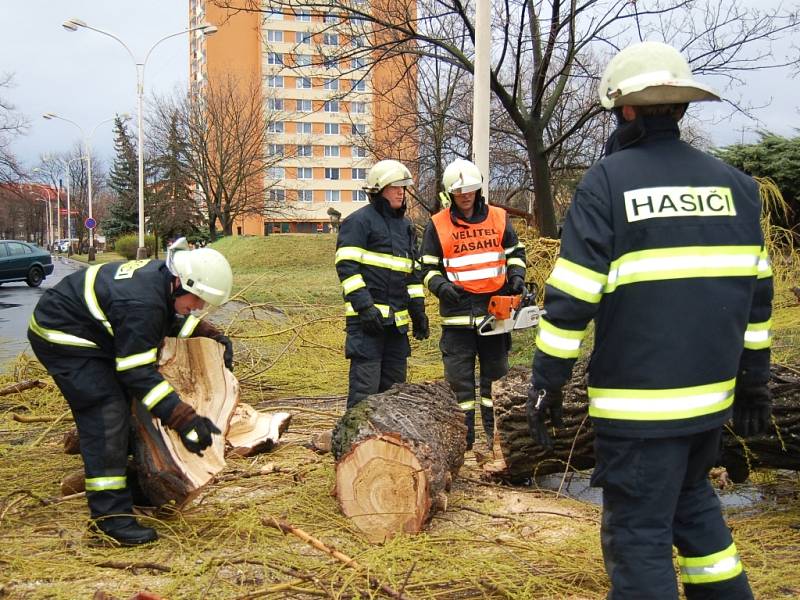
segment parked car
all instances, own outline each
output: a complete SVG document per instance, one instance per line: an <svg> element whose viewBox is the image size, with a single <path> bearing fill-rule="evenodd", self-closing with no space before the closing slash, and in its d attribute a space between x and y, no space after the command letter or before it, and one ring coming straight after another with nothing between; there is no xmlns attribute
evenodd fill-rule
<svg viewBox="0 0 800 600"><path fill-rule="evenodd" d="M35 244L13 240L0 240L0 283L24 281L31 287L38 287L47 276L52 274L54 267L50 253Z"/></svg>

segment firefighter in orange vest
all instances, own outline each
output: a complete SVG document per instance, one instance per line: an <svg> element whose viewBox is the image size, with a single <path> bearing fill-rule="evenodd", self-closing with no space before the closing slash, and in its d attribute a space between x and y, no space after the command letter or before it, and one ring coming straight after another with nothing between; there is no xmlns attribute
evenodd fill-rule
<svg viewBox="0 0 800 600"><path fill-rule="evenodd" d="M443 330L440 343L446 379L452 388L465 415L468 450L472 447L475 437L475 364L477 356L480 366L479 380L481 419L490 447L492 443L494 428L494 415L490 384L507 373L511 340L509 334L479 336L476 327L488 313L489 297L499 294L514 295L523 293L526 263L524 245L520 243L504 209L488 205L481 192L483 178L479 169L470 161L459 159L448 165L443 174L443 204L451 204L433 216L424 233L422 249L422 264L423 282L439 300Z"/></svg>

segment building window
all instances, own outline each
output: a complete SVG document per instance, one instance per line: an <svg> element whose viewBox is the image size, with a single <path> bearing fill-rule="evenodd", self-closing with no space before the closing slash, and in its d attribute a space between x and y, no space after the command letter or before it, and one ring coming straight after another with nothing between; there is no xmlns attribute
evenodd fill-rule
<svg viewBox="0 0 800 600"><path fill-rule="evenodd" d="M297 179L303 179L308 180L313 178L313 169L310 167L297 167Z"/></svg>
<svg viewBox="0 0 800 600"><path fill-rule="evenodd" d="M324 90L339 90L339 79L325 79L323 84Z"/></svg>
<svg viewBox="0 0 800 600"><path fill-rule="evenodd" d="M362 190L352 190L352 202L367 202L367 197L366 193Z"/></svg>
<svg viewBox="0 0 800 600"><path fill-rule="evenodd" d="M312 20L310 14L306 13L298 13L297 15L296 13L296 18L298 21L309 22Z"/></svg>
<svg viewBox="0 0 800 600"><path fill-rule="evenodd" d="M307 77L298 77L296 80L296 85L297 89L311 89L312 85L311 78Z"/></svg>
<svg viewBox="0 0 800 600"><path fill-rule="evenodd" d="M339 146L327 145L324 148L324 157L339 157L340 153Z"/></svg>
<svg viewBox="0 0 800 600"><path fill-rule="evenodd" d="M337 15L333 14L326 14L323 18L324 23L335 24L339 22L339 19Z"/></svg>
<svg viewBox="0 0 800 600"><path fill-rule="evenodd" d="M283 31L279 30L267 30L267 40L270 42L283 42Z"/></svg>
<svg viewBox="0 0 800 600"><path fill-rule="evenodd" d="M312 124L305 122L301 122L296 124L296 132L303 135L312 133Z"/></svg>
<svg viewBox="0 0 800 600"><path fill-rule="evenodd" d="M335 69L338 67L338 63L336 58L334 57L324 57L323 64L324 68L327 69Z"/></svg>
<svg viewBox="0 0 800 600"><path fill-rule="evenodd" d="M284 144L268 144L267 152L268 156L284 156Z"/></svg>
<svg viewBox="0 0 800 600"><path fill-rule="evenodd" d="M313 36L312 32L297 31L295 36L295 40L297 44L308 44L312 43Z"/></svg>
<svg viewBox="0 0 800 600"><path fill-rule="evenodd" d="M271 205L279 204L283 204L285 201L285 189L269 189L269 201Z"/></svg>
<svg viewBox="0 0 800 600"><path fill-rule="evenodd" d="M267 169L267 174L270 179L282 180L285 176L285 172L283 167L271 167Z"/></svg>
<svg viewBox="0 0 800 600"><path fill-rule="evenodd" d="M361 80L355 80L353 81L352 90L357 91L361 92L366 91L366 85L364 79L359 79Z"/></svg>
<svg viewBox="0 0 800 600"><path fill-rule="evenodd" d="M359 48L361 47L365 47L366 45L366 37L362 35L356 35L352 37L352 42L354 46Z"/></svg>
<svg viewBox="0 0 800 600"><path fill-rule="evenodd" d="M364 168L353 168L352 171L352 179L355 180L365 180L366 178L366 169Z"/></svg>
<svg viewBox="0 0 800 600"><path fill-rule="evenodd" d="M349 108L351 113L356 114L366 114L366 102L351 102Z"/></svg>
<svg viewBox="0 0 800 600"><path fill-rule="evenodd" d="M267 126L267 132L272 133L284 133L284 122L280 121L270 122Z"/></svg>
<svg viewBox="0 0 800 600"><path fill-rule="evenodd" d="M305 54L295 54L295 66L310 66L312 61L310 60L312 59L311 55Z"/></svg>
<svg viewBox="0 0 800 600"><path fill-rule="evenodd" d="M331 46L337 46L339 42L338 34L334 33L323 33L323 44Z"/></svg>
<svg viewBox="0 0 800 600"><path fill-rule="evenodd" d="M352 60L352 68L356 69L364 67L366 63L366 61L364 57L354 57Z"/></svg>
<svg viewBox="0 0 800 600"><path fill-rule="evenodd" d="M300 157L312 157L312 145L297 145L297 155Z"/></svg>
<svg viewBox="0 0 800 600"><path fill-rule="evenodd" d="M267 87L272 88L284 88L284 80L282 76L276 75L270 75L266 77Z"/></svg>
<svg viewBox="0 0 800 600"><path fill-rule="evenodd" d="M352 156L358 158L365 158L367 155L366 149L365 147L357 146L353 146L352 149Z"/></svg>
<svg viewBox="0 0 800 600"><path fill-rule="evenodd" d="M328 100L330 101L325 101L324 106L324 112L333 113L339 113L339 102L336 100Z"/></svg>
<svg viewBox="0 0 800 600"><path fill-rule="evenodd" d="M340 177L340 169L333 167L326 167L324 172L325 174L325 179L334 180L338 180Z"/></svg>
<svg viewBox="0 0 800 600"><path fill-rule="evenodd" d="M364 124L352 124L351 129L351 133L354 135L364 135L366 132L366 125Z"/></svg>
<svg viewBox="0 0 800 600"><path fill-rule="evenodd" d="M297 111L303 113L308 113L312 112L312 101L309 99L301 100L303 99L295 101L297 102Z"/></svg>
<svg viewBox="0 0 800 600"><path fill-rule="evenodd" d="M339 190L325 190L325 198L327 202L340 202L340 194Z"/></svg>
<svg viewBox="0 0 800 600"><path fill-rule="evenodd" d="M265 19L268 20L283 20L284 16L281 11L266 11L265 15Z"/></svg>
<svg viewBox="0 0 800 600"><path fill-rule="evenodd" d="M269 52L267 54L267 64L272 65L283 65L283 56L281 53Z"/></svg>
<svg viewBox="0 0 800 600"><path fill-rule="evenodd" d="M300 202L307 202L309 203L313 201L313 190L297 190L297 200Z"/></svg>
<svg viewBox="0 0 800 600"><path fill-rule="evenodd" d="M283 99L279 98L267 98L267 109L274 111L281 111L284 107L283 103Z"/></svg>
<svg viewBox="0 0 800 600"><path fill-rule="evenodd" d="M339 135L339 123L324 123L324 131L326 135Z"/></svg>

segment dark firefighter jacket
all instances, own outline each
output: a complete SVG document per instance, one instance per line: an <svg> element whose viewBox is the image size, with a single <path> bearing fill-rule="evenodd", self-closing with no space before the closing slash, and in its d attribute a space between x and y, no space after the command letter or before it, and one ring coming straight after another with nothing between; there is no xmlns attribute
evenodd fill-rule
<svg viewBox="0 0 800 600"><path fill-rule="evenodd" d="M358 313L371 305L377 307L383 315L385 324L394 323L402 333L408 330L409 311L424 312L424 293L419 277L416 246L416 236L411 221L404 216L405 208L393 210L382 196L373 196L368 205L356 211L343 220L338 234L335 261L336 270L342 286L347 320L358 319Z"/></svg>
<svg viewBox="0 0 800 600"><path fill-rule="evenodd" d="M759 385L768 381L772 287L772 274L759 224L760 204L758 188L753 179L681 141L674 119L645 117L643 138L593 165L579 184L564 224L560 255L546 284L545 316L540 323L532 374L536 388L560 389L567 380L590 321L595 320L595 342L589 365L589 412L598 433L628 437L664 437L690 434L720 426L729 418L736 381Z"/></svg>
<svg viewBox="0 0 800 600"><path fill-rule="evenodd" d="M481 294L461 292L461 301L456 305L439 302L439 308L443 327L475 327L488 313L488 304L491 296L507 292L507 282L514 276L524 277L526 268L524 244L520 243L507 214L501 243L505 257L506 276L505 283L496 290L489 293ZM433 294L438 297L439 288L448 281L443 263L444 256L441 243L433 221L430 221L425 229L422 246L422 272L423 282ZM466 228L465 223L484 223L489 215L489 209L479 190L476 196L475 208L472 216L468 221L460 212L453 202L449 208L443 209L449 213L454 229ZM482 252L477 248L476 253Z"/></svg>
<svg viewBox="0 0 800 600"><path fill-rule="evenodd" d="M190 336L199 321L195 318L179 319L175 315L170 285L173 277L162 260L138 260L124 263L110 263L92 266L67 276L42 296L30 319L29 330L38 337L58 346L68 355L106 358L114 362L118 377L123 386L139 399L159 418L167 418L179 399L173 388L156 369L157 351L166 335Z"/></svg>

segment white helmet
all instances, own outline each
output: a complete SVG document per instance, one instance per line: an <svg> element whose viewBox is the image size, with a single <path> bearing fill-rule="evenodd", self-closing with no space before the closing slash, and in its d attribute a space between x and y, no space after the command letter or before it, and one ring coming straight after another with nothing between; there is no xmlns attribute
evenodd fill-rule
<svg viewBox="0 0 800 600"><path fill-rule="evenodd" d="M483 179L481 172L475 164L467 160L461 159L456 159L445 168L442 181L445 191L449 193L466 193L478 190L482 187Z"/></svg>
<svg viewBox="0 0 800 600"><path fill-rule="evenodd" d="M700 101L719 101L720 97L713 89L694 80L688 63L678 50L662 42L640 42L623 49L610 61L603 74L598 91L602 106L607 109L626 105L635 106L662 104L676 104Z"/></svg>
<svg viewBox="0 0 800 600"><path fill-rule="evenodd" d="M404 187L413 185L413 180L410 171L400 161L388 159L377 162L369 171L367 175L367 182L363 189L366 193L378 193L387 186L402 186Z"/></svg>
<svg viewBox="0 0 800 600"><path fill-rule="evenodd" d="M228 300L232 287L232 270L226 258L219 252L210 248L201 248L190 250L186 238L179 238L168 249L166 265L172 274L180 278L181 287L213 306L219 306Z"/></svg>

